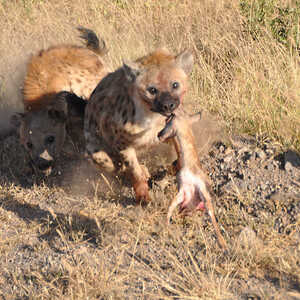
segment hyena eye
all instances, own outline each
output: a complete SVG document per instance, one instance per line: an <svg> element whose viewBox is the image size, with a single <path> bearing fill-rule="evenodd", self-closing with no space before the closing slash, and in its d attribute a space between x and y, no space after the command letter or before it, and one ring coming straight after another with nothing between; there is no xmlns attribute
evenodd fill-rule
<svg viewBox="0 0 300 300"><path fill-rule="evenodd" d="M172 85L173 90L174 89L178 89L180 85L178 82L174 82Z"/></svg>
<svg viewBox="0 0 300 300"><path fill-rule="evenodd" d="M32 149L33 148L33 144L31 142L27 142L26 145L28 149Z"/></svg>
<svg viewBox="0 0 300 300"><path fill-rule="evenodd" d="M150 87L147 89L150 94L152 95L156 95L158 92L158 90L154 87Z"/></svg>
<svg viewBox="0 0 300 300"><path fill-rule="evenodd" d="M49 136L45 139L45 143L49 145L53 143L55 139L55 137L53 136Z"/></svg>

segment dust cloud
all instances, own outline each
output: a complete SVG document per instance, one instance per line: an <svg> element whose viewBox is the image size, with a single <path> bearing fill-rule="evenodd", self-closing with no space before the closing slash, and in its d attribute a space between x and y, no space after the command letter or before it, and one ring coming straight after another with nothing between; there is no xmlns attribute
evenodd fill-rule
<svg viewBox="0 0 300 300"><path fill-rule="evenodd" d="M200 157L208 153L213 144L220 140L224 140L225 135L226 135L224 127L221 122L221 121L211 115L207 112L202 112L200 121L192 125L193 131L195 136L196 144Z"/></svg>

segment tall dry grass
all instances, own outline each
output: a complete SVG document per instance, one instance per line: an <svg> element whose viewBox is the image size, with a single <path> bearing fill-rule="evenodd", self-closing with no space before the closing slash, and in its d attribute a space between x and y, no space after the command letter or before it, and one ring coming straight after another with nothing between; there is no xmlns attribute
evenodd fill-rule
<svg viewBox="0 0 300 300"><path fill-rule="evenodd" d="M20 90L26 62L30 54L35 53L41 48L60 43L78 43L76 28L79 24L96 30L99 35L104 38L110 50L107 59L112 68L119 66L123 60L133 59L146 53L159 46L166 46L175 53L189 47L195 56L195 65L191 80L191 91L187 98L195 109L204 109L214 113L224 120L229 130L271 137L286 147L300 149L300 92L300 75L299 55L275 40L268 28L262 28L258 39L254 40L247 30L247 18L241 14L240 1L217 1L165 0L161 1L147 0L83 1L47 1L37 0L9 1L2 0L0 4L1 28L0 53L2 106L8 103L20 108ZM293 5L294 1L283 1L280 5Z"/></svg>

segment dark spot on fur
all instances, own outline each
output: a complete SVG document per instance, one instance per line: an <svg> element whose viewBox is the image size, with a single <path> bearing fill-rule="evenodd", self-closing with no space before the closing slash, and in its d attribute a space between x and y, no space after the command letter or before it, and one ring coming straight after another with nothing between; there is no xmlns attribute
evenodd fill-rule
<svg viewBox="0 0 300 300"><path fill-rule="evenodd" d="M123 125L125 125L127 123L128 119L126 116L123 121Z"/></svg>
<svg viewBox="0 0 300 300"><path fill-rule="evenodd" d="M134 118L136 113L135 105L134 107L133 105L132 112L132 118Z"/></svg>
<svg viewBox="0 0 300 300"><path fill-rule="evenodd" d="M122 118L124 118L124 120L127 115L127 110L125 109L122 114Z"/></svg>
<svg viewBox="0 0 300 300"><path fill-rule="evenodd" d="M118 102L117 105L117 112L120 114L122 110L123 106L122 107L122 102Z"/></svg>
<svg viewBox="0 0 300 300"><path fill-rule="evenodd" d="M80 78L76 78L76 82L79 84L83 82L82 81Z"/></svg>
<svg viewBox="0 0 300 300"><path fill-rule="evenodd" d="M118 95L116 100L118 103L123 101L122 96L120 95Z"/></svg>

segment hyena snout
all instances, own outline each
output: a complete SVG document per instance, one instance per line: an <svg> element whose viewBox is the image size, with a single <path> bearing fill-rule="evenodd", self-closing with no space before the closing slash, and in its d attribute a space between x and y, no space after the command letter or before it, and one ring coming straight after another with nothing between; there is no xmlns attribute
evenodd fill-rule
<svg viewBox="0 0 300 300"><path fill-rule="evenodd" d="M49 169L53 166L54 161L53 157L49 154L47 150L46 150L42 153L33 161L36 166L37 166L39 170L43 171L47 171Z"/></svg>
<svg viewBox="0 0 300 300"><path fill-rule="evenodd" d="M180 102L180 101L179 97L176 97L172 96L169 92L162 92L154 101L154 111L155 111L164 115L168 116L173 112L174 112L177 107L179 106Z"/></svg>

